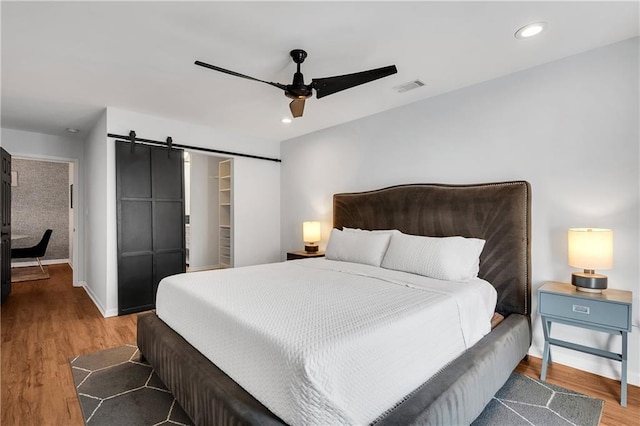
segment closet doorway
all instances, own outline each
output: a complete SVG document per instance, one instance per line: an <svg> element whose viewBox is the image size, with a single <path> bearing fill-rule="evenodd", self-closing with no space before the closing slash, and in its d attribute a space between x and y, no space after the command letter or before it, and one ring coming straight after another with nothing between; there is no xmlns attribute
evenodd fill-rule
<svg viewBox="0 0 640 426"><path fill-rule="evenodd" d="M187 255L187 271L196 271L233 267L233 160L193 151L185 151L184 157L185 183L185 228Z"/></svg>
<svg viewBox="0 0 640 426"><path fill-rule="evenodd" d="M11 216L12 248L31 247L39 243L47 229L52 229L52 233L45 254L41 259L45 272L47 264L68 263L74 270L74 285L77 281L75 254L77 241L75 232L77 219L74 214L73 195L76 164L72 161L56 160L51 159L14 156L11 164L12 188ZM29 258L12 259L12 267L17 268L33 267L38 265L35 259ZM49 275L45 273L40 276L32 274L34 279L46 279Z"/></svg>

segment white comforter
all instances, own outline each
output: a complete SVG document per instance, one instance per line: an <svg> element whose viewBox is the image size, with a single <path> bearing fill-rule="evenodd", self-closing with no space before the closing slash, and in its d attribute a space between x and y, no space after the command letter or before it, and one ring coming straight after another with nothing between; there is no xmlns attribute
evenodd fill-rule
<svg viewBox="0 0 640 426"><path fill-rule="evenodd" d="M269 409L290 425L338 425L369 424L490 331L490 318L495 308L496 292L490 284L481 280L461 283L445 281L359 264L318 259L307 259L280 263L225 270L190 273L167 277L159 285L156 306L159 317Z"/></svg>

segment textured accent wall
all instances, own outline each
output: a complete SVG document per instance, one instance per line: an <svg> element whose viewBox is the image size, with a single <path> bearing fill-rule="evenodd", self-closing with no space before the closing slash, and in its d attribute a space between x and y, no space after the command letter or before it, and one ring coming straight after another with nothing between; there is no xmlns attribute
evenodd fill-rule
<svg viewBox="0 0 640 426"><path fill-rule="evenodd" d="M18 186L12 186L12 234L28 235L28 238L13 240L12 247L23 247L35 245L39 242L46 229L52 229L53 231L44 259L69 259L69 164L65 163L12 158L12 172L17 172L18 178ZM34 259L16 259L15 262L32 261Z"/></svg>

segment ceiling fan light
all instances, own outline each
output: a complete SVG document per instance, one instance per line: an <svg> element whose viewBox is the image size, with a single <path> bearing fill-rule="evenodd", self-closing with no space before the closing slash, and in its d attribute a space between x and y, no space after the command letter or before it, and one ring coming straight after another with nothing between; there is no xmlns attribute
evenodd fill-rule
<svg viewBox="0 0 640 426"><path fill-rule="evenodd" d="M290 124L292 121L292 119L287 117L285 117L281 119L281 122L285 124Z"/></svg>
<svg viewBox="0 0 640 426"><path fill-rule="evenodd" d="M547 22L535 22L537 23L532 23L525 26L517 30L515 34L515 38L522 39L529 38L535 36L539 34L545 30L547 26Z"/></svg>

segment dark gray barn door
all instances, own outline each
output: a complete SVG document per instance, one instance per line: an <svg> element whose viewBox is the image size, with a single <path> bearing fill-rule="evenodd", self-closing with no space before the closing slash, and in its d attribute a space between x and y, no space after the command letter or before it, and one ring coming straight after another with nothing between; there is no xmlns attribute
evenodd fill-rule
<svg viewBox="0 0 640 426"><path fill-rule="evenodd" d="M185 251L184 218L183 151L142 145L136 145L132 154L129 142L116 142L116 173L118 240L118 309L120 315L147 310L155 308L155 297L158 284L163 277L184 272L186 267Z"/></svg>
<svg viewBox="0 0 640 426"><path fill-rule="evenodd" d="M11 292L11 242L10 238L11 234L11 155L1 147L1 158L0 199L1 203L0 218L1 237L0 262L1 303L5 301Z"/></svg>

